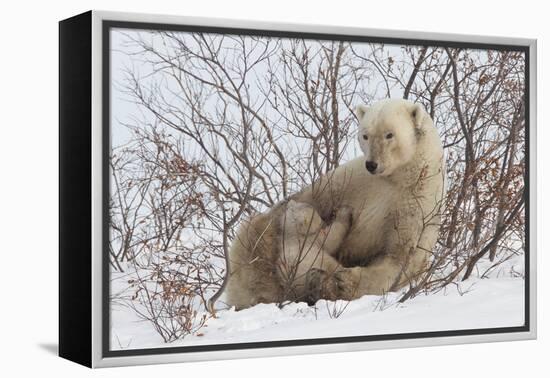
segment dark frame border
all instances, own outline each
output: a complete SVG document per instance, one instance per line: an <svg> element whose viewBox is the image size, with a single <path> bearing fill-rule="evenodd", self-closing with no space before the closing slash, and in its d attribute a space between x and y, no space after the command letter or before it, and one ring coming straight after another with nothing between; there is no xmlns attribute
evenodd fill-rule
<svg viewBox="0 0 550 378"><path fill-rule="evenodd" d="M530 268L530 226L529 209L531 204L529 200L530 156L530 46L468 42L462 42L422 39L378 37L351 35L282 31L255 29L139 22L104 20L102 24L102 178L102 303L102 354L104 358L115 357L217 351L243 349L289 347L295 346L393 340L508 333L530 332ZM248 35L274 37L376 43L404 45L421 45L475 49L516 51L525 53L525 175L524 180L525 210L525 241L524 316L525 322L523 326L512 327L488 328L393 334L271 341L172 347L166 347L120 350L110 350L110 315L109 284L110 270L108 261L110 176L109 157L111 148L110 141L110 33L113 28L174 31Z"/></svg>
<svg viewBox="0 0 550 378"><path fill-rule="evenodd" d="M59 22L59 109L59 234L58 275L59 279L58 330L59 356L88 367L92 367L92 269L90 262L92 255L92 179L91 175L92 163L91 159L92 141L91 135L92 125L92 103L91 99L92 77L92 12L88 11Z"/></svg>

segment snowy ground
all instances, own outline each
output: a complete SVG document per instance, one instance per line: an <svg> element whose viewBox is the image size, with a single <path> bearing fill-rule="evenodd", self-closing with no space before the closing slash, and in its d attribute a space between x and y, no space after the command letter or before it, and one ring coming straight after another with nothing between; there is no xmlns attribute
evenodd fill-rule
<svg viewBox="0 0 550 378"><path fill-rule="evenodd" d="M238 312L231 310L218 311L217 318L208 319L206 326L195 334L169 344L164 343L148 322L141 320L128 307L112 306L111 348L115 350L173 346L319 338L453 330L521 326L524 322L524 280L509 273L518 271L517 264L511 263L487 279L473 278L461 283L449 285L445 290L434 294L418 296L402 304L396 303L401 293L391 293L386 296L367 296L351 302L333 302L319 301L315 307L309 307L304 303L294 303L280 309L275 304L263 304Z"/></svg>

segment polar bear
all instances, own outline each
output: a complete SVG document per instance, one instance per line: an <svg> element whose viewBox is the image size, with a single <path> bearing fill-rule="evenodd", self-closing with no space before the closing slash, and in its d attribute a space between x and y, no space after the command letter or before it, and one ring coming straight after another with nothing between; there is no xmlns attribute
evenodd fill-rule
<svg viewBox="0 0 550 378"><path fill-rule="evenodd" d="M350 268L341 278L348 280L347 290L352 290L353 294L343 292L342 297L356 298L366 294L381 294L398 289L414 281L425 268L430 254L437 240L440 224L441 208L445 190L443 149L440 137L430 117L421 105L405 100L390 100L379 101L372 106L360 105L355 110L359 121L358 140L363 156L352 160L331 172L295 196L294 200L309 203L316 208L322 218L327 217L337 206L346 206L352 209L353 224L335 256L343 267Z"/></svg>
<svg viewBox="0 0 550 378"><path fill-rule="evenodd" d="M291 197L294 201L310 204L322 219L329 219L341 208L350 208L353 221L344 238L331 254L339 266L311 266L312 273L325 271L328 280L311 279L304 282L310 293L315 291L315 284L337 288L336 298L351 300L367 294L381 294L398 289L413 282L425 269L429 255L437 240L444 189L443 149L439 135L430 117L421 105L400 99L381 100L371 106L359 105L356 110L359 126L357 137L363 155L338 167ZM238 308L245 308L261 302L280 302L282 281L276 267L281 254L281 219L285 213L285 205L277 204L272 210L256 216L242 224L237 237L232 244L228 258L227 303ZM311 264L307 262L300 270L307 270ZM319 275L306 273L306 277L314 277Z"/></svg>

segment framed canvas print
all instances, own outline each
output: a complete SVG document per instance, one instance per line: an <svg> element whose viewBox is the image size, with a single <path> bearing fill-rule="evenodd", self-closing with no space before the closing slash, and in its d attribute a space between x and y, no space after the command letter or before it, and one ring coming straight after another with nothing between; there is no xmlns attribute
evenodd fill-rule
<svg viewBox="0 0 550 378"><path fill-rule="evenodd" d="M535 148L536 40L255 22L91 11L60 22L60 355L87 366L98 367L155 363L536 338L536 173Z"/></svg>

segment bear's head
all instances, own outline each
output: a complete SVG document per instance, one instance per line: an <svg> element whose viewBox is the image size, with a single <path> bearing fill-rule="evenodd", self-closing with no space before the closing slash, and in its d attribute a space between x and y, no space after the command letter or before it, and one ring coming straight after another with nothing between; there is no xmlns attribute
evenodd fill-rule
<svg viewBox="0 0 550 378"><path fill-rule="evenodd" d="M290 200L286 206L285 216L282 217L283 227L288 234L294 234L304 236L304 235L317 233L322 228L324 224L322 219L317 212L314 207L309 204L292 200Z"/></svg>
<svg viewBox="0 0 550 378"><path fill-rule="evenodd" d="M363 105L357 106L356 112L359 122L358 141L366 159L365 166L369 173L374 175L389 176L398 168L403 166L410 162L414 157L419 140L424 134L431 121L429 116L421 105L405 100L388 99L378 102L371 106Z"/></svg>

